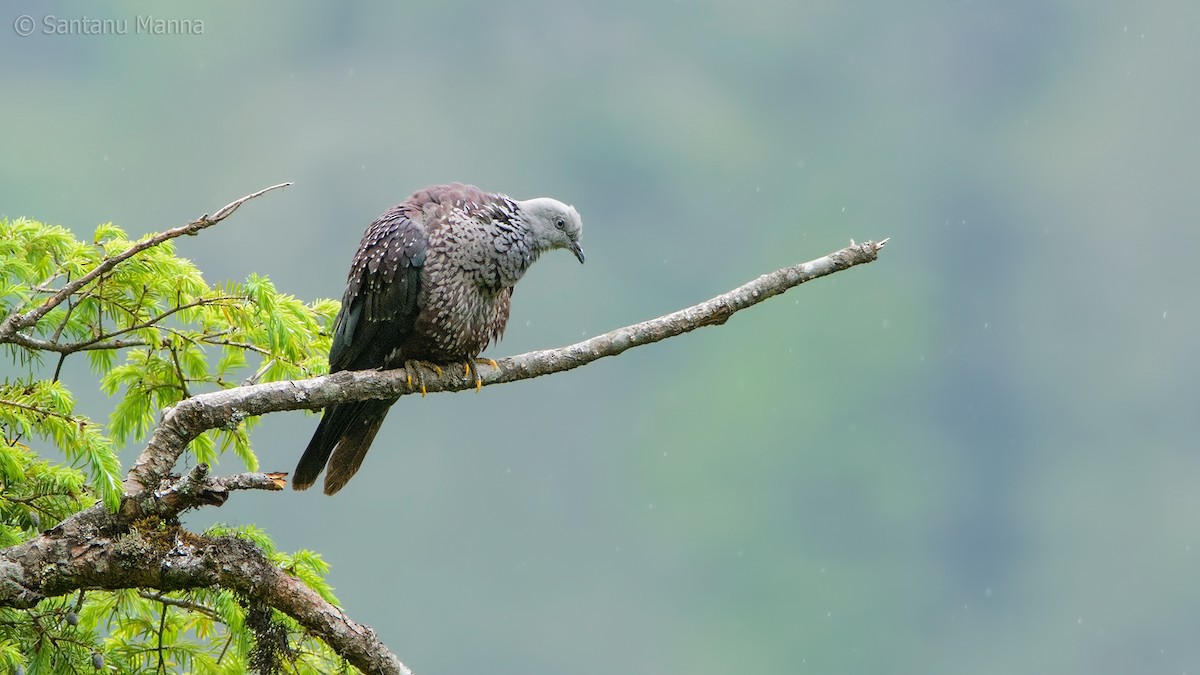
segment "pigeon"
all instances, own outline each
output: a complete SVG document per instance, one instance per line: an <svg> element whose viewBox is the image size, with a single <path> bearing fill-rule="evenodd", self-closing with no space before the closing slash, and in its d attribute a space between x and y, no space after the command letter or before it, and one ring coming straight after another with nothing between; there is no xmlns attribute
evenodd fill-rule
<svg viewBox="0 0 1200 675"><path fill-rule="evenodd" d="M440 365L457 364L481 386L476 361L486 346L500 339L509 317L512 289L542 252L567 248L583 264L581 217L574 207L548 197L520 200L459 183L426 187L381 215L368 227L353 260L339 313L335 320L329 357L330 371L404 368L422 383L420 367L440 372ZM293 475L293 488L301 491L311 486L325 468L324 493L330 496L341 490L357 471L395 399L346 402L328 405Z"/></svg>

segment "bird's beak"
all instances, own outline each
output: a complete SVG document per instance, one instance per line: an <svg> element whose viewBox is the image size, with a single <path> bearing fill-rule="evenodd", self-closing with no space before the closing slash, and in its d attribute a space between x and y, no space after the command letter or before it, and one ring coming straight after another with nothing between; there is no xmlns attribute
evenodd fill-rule
<svg viewBox="0 0 1200 675"><path fill-rule="evenodd" d="M585 262L585 256L580 245L578 241L572 241L570 248L581 264Z"/></svg>

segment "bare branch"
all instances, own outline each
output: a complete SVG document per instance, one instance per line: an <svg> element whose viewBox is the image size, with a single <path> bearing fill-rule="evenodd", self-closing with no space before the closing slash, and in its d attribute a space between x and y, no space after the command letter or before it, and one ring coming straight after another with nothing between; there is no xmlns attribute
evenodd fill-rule
<svg viewBox="0 0 1200 675"><path fill-rule="evenodd" d="M38 307L24 314L16 312L9 314L0 325L0 342L7 342L16 332L33 325L49 312L97 278L110 271L118 265L141 252L175 238L186 235L194 235L204 229L221 222L246 202L273 190L291 185L290 182L268 187L238 199L223 207L211 218L206 214L188 224L162 232L139 241L120 253L107 258L86 274L66 284Z"/></svg>
<svg viewBox="0 0 1200 675"><path fill-rule="evenodd" d="M343 372L316 378L251 385L197 395L165 411L162 420L126 477L125 489L132 496L154 488L167 476L190 441L209 428L235 428L247 417L285 410L318 409L334 403L356 400L397 398L414 392L403 369L388 371ZM576 368L604 357L617 355L631 348L667 339L706 326L722 324L737 312L801 284L853 266L874 261L887 240L852 245L818 259L769 273L730 291L683 310L618 329L569 346L526 353L498 361L499 369L484 368L481 374L484 385L507 383ZM441 375L428 374L424 383L426 392L461 391L475 386L461 369L445 369Z"/></svg>
<svg viewBox="0 0 1200 675"><path fill-rule="evenodd" d="M148 342L139 339L133 340L126 340L118 339L101 342L61 343L29 337L20 333L15 333L6 340L10 343L25 348L31 351L40 351L57 353L64 356L81 351L96 351L113 350L134 347L148 346Z"/></svg>
<svg viewBox="0 0 1200 675"><path fill-rule="evenodd" d="M211 491L263 490L270 491L278 491L283 490L286 484L286 474L274 472L248 472L226 476L212 477L208 482L206 488Z"/></svg>
<svg viewBox="0 0 1200 675"><path fill-rule="evenodd" d="M227 500L231 491L239 490L256 490L279 491L286 486L286 474L250 472L225 476L212 477L208 475L210 467L207 463L200 462L189 473L181 477L168 487L154 494L159 509L171 514L177 514L189 509L205 506L222 506Z"/></svg>

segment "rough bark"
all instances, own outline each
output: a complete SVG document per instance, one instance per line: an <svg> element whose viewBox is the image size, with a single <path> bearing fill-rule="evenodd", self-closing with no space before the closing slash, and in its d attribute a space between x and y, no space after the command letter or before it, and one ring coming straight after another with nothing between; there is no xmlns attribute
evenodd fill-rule
<svg viewBox="0 0 1200 675"><path fill-rule="evenodd" d="M140 588L167 591L220 586L289 614L359 669L369 673L412 673L382 644L371 628L357 623L294 577L271 564L257 546L233 537L207 537L180 528L177 515L189 509L223 504L234 489L283 489L285 475L254 473L212 477L203 463L182 477L171 473L190 442L207 429L235 427L250 416L295 409L319 409L334 402L406 396L416 389L404 370L347 372L303 380L250 385L193 396L167 410L126 477L121 508L114 514L96 504L27 542L0 551L0 607L29 608L41 600L82 589ZM573 369L637 346L653 343L703 327L723 324L735 313L808 281L875 260L887 240L852 245L820 258L766 274L726 293L680 311L612 331L572 345L522 354L497 361L498 368L480 368L483 384L496 385ZM92 277L147 248L177 236L193 234L227 217L241 204L280 185L235 201L214 214L141 242L101 265ZM13 314L0 323L0 342L26 339L18 334L88 281L85 275L35 309L23 315ZM440 376L428 372L423 383L427 393L473 389L476 383L459 368L445 368Z"/></svg>
<svg viewBox="0 0 1200 675"><path fill-rule="evenodd" d="M80 589L103 590L138 588L171 591L217 587L232 590L251 600L279 609L330 644L341 656L365 673L412 673L384 644L370 627L354 622L339 608L332 605L298 579L272 564L256 545L233 536L217 537L198 535L183 529L174 518L131 518L123 513L111 513L97 504L27 542L0 552L0 605L16 608L31 607L44 598L67 594Z"/></svg>

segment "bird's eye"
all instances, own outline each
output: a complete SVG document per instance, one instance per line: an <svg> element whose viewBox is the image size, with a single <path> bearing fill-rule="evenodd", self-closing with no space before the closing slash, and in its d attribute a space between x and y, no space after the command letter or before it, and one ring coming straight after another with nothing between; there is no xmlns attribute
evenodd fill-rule
<svg viewBox="0 0 1200 675"><path fill-rule="evenodd" d="M555 224L558 230L564 230L566 224L564 218L557 218Z"/></svg>

